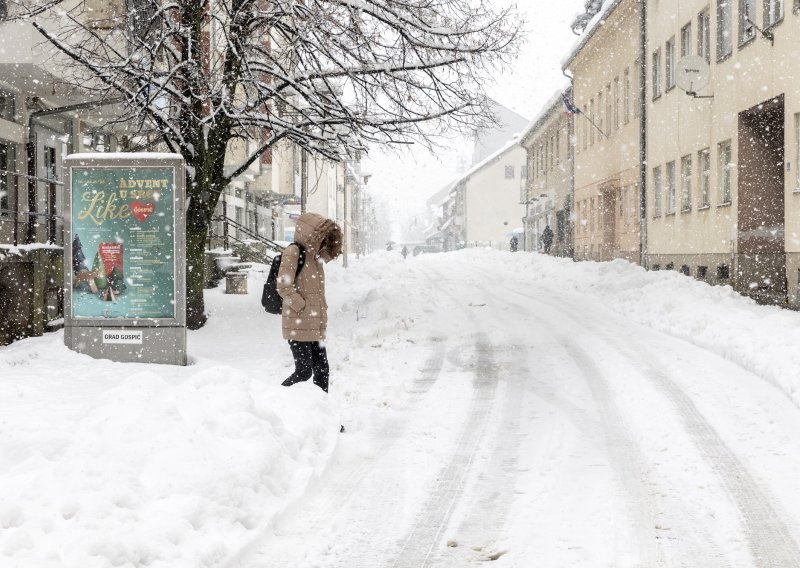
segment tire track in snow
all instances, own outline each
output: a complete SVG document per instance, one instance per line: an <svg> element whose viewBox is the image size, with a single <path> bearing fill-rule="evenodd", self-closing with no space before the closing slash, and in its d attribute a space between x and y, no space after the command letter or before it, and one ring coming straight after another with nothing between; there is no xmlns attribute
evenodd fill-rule
<svg viewBox="0 0 800 568"><path fill-rule="evenodd" d="M783 520L783 515L766 489L759 484L746 466L730 448L703 416L688 394L661 369L651 366L655 356L641 345L640 350L635 355L643 365L644 371L659 390L675 407L693 441L731 496L741 515L750 550L757 568L800 568L800 550L797 541Z"/></svg>
<svg viewBox="0 0 800 568"><path fill-rule="evenodd" d="M482 463L473 468L474 486L470 493L475 498L470 502L461 504L468 507L461 515L461 521L453 534L457 547L449 547L443 552L432 555L432 565L447 567L457 566L455 555L468 550L465 561L488 561L494 555L502 556L505 552L496 546L506 525L508 514L516 492L515 482L518 464L518 454L521 442L520 430L524 380L529 379L528 351L524 345L510 345L501 352L511 356L506 360L499 361L498 370L502 371L505 389L499 419L493 426L491 436L487 436L483 449L489 453Z"/></svg>
<svg viewBox="0 0 800 568"><path fill-rule="evenodd" d="M800 547L784 519L785 515L767 489L758 482L744 463L726 443L710 423L705 418L687 393L661 368L654 367L651 362L658 359L650 349L635 339L636 348L608 334L596 326L588 325L584 314L562 304L557 307L576 321L581 321L584 327L625 355L628 360L639 363L638 369L648 377L655 388L672 404L702 459L707 462L729 495L738 511L754 564L758 568L800 568ZM704 551L697 542L689 543L692 549L688 555L695 563L701 556L718 566L725 561L719 550L711 543L711 538L704 538ZM708 535L708 531L696 521L695 510L683 508L683 512L696 529ZM515 291L515 293L549 307L553 307L532 296ZM667 335L674 341L684 340Z"/></svg>
<svg viewBox="0 0 800 568"><path fill-rule="evenodd" d="M290 506L244 548L239 551L221 566L225 568L296 568L302 565L303 552L308 546L309 534L316 539L326 532L347 507L361 492L367 479L381 461L392 455L392 450L405 431L407 424L396 417L386 421L373 437L381 442L374 455L361 457L357 466L350 468L336 468L331 472L323 473L315 494L310 501L302 500ZM436 383L441 374L446 353L446 342L441 336L430 337L432 350L410 390L415 399L419 399ZM398 516L387 496L383 501L371 502L370 517L376 518L374 523L363 522L364 526L371 528L385 524L387 520ZM367 535L364 550L370 551L375 549ZM354 566L349 558L341 562L340 566Z"/></svg>
<svg viewBox="0 0 800 568"><path fill-rule="evenodd" d="M477 358L473 371L474 393L467 420L460 434L452 455L448 463L439 475L437 484L428 497L411 530L403 540L398 556L390 566L394 568L418 568L429 566L435 547L441 543L444 531L463 492L465 482L484 434L493 405L494 396L498 380L498 375L494 355L494 349L485 336L481 335L476 338L474 350Z"/></svg>
<svg viewBox="0 0 800 568"><path fill-rule="evenodd" d="M653 529L652 537L658 545L658 553L654 556L661 565L679 566L683 567L688 565L674 557L678 555L690 562L689 566L699 565L717 568L724 568L730 565L726 558L715 544L707 528L698 518L696 509L689 503L670 501L665 503L660 499L651 494L645 515L649 519L647 525ZM547 312L557 312L560 319L567 319L571 321L570 329L581 329L625 355L627 360L639 360L640 356L625 343L607 334L605 330L591 324L585 313L562 301L556 306L534 296L513 290L512 292L537 304ZM681 548L675 552L673 544L675 537L666 537L664 532L657 530L659 515L664 515L663 504L668 504L673 510L678 509L677 514L667 515L671 525L680 527L679 533L683 536L680 541ZM640 466L646 477L646 484L652 494L663 482L656 483L646 464L645 454L631 437L630 443L635 446ZM552 322L542 319L550 326ZM537 317L544 318L539 311ZM568 345L571 340L564 340ZM645 519L640 515L640 521Z"/></svg>
<svg viewBox="0 0 800 568"><path fill-rule="evenodd" d="M662 368L651 365L658 358L647 346L635 339L636 349L594 326L587 326L605 342L612 345L630 360L638 362L639 367L657 389L674 407L693 443L702 457L710 466L730 496L739 512L754 563L757 568L800 568L800 547L783 519L784 515L766 488L762 487L739 457L729 447L714 428L705 418L687 393ZM706 554L710 561L722 562L722 555L712 547ZM696 561L696 545L690 556ZM689 517L695 519L694 511L687 510ZM577 312L571 310L573 318ZM667 336L678 341L684 340Z"/></svg>
<svg viewBox="0 0 800 568"><path fill-rule="evenodd" d="M665 566L665 560L659 545L655 522L657 506L649 488L652 486L641 450L633 438L625 420L614 401L614 396L602 372L586 352L581 349L571 340L564 338L564 347L585 377L597 405L601 418L611 465L619 478L620 487L628 504L628 510L631 517L631 528L636 536L642 566L649 568Z"/></svg>
<svg viewBox="0 0 800 568"><path fill-rule="evenodd" d="M433 353L429 356L421 370L420 374L414 381L408 391L413 394L420 395L427 393L437 381L441 373L445 357L445 337L435 336L429 340L435 347Z"/></svg>

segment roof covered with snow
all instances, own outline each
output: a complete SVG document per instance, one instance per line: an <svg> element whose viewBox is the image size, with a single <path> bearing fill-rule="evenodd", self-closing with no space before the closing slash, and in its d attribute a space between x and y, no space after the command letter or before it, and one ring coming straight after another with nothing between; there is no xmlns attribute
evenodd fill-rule
<svg viewBox="0 0 800 568"><path fill-rule="evenodd" d="M597 14L593 16L587 25L582 35L578 41L568 54L562 61L562 69L567 69L574 59L592 38L599 28L600 29L606 20L621 3L624 0L603 0L603 5Z"/></svg>

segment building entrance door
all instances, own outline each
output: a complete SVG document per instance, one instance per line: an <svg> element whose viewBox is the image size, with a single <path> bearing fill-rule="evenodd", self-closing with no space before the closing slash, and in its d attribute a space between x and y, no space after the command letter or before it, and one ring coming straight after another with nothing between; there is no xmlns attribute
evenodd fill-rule
<svg viewBox="0 0 800 568"><path fill-rule="evenodd" d="M617 217L616 213L617 205L617 194L618 190L616 185L611 183L601 186L601 207L600 212L602 236L602 245L601 260L605 261L612 260L618 256L619 247L617 241Z"/></svg>
<svg viewBox="0 0 800 568"><path fill-rule="evenodd" d="M738 226L736 287L739 292L750 296L762 303L780 304L784 302L787 292L784 224L785 216L784 191L784 98L783 94L739 114L738 135Z"/></svg>

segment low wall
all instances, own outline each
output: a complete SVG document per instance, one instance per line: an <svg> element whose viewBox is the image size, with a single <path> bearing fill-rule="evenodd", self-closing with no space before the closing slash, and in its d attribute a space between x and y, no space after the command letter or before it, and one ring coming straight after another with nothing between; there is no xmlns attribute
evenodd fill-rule
<svg viewBox="0 0 800 568"><path fill-rule="evenodd" d="M53 245L30 245L22 246L0 245L0 345L6 345L17 339L34 336L40 336L50 328L56 328L63 315L63 248Z"/></svg>

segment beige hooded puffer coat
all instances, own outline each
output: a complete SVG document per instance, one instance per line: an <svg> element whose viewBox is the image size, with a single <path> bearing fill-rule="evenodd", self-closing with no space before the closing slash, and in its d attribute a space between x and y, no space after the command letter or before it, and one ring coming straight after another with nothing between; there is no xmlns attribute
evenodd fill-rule
<svg viewBox="0 0 800 568"><path fill-rule="evenodd" d="M296 222L295 241L305 247L305 259L303 268L295 280L295 275L299 260L299 249L295 246L288 246L283 253L278 275L277 290L283 300L282 321L282 330L284 339L292 341L321 341L326 338L327 316L327 305L325 296L324 273L322 261L328 262L339 256L342 251L342 231L335 222L315 213L303 213Z"/></svg>

